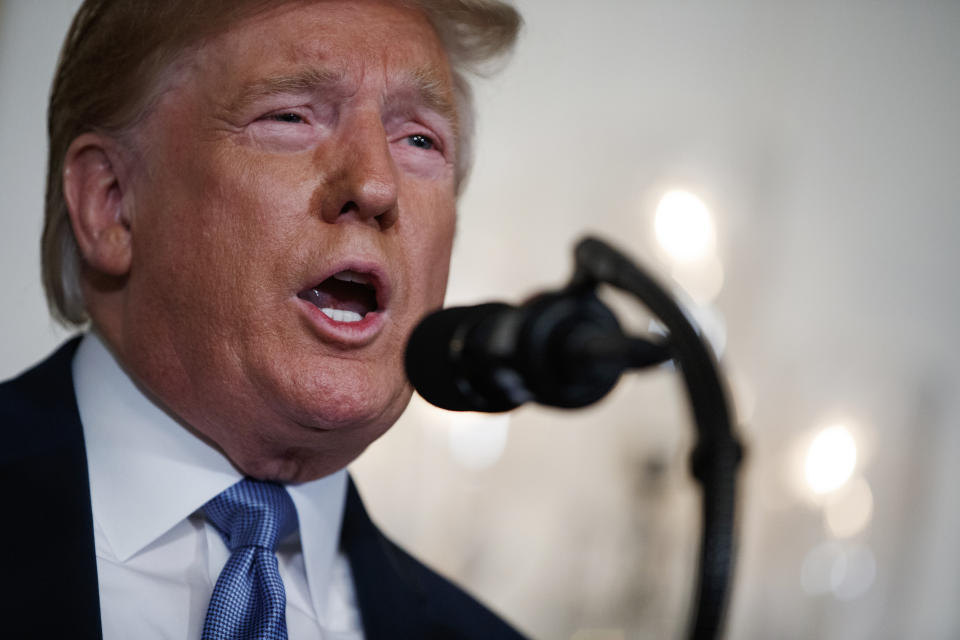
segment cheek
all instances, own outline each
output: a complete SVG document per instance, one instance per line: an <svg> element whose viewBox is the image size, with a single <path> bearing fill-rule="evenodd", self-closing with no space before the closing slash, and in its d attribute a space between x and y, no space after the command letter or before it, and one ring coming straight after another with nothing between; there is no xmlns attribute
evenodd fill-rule
<svg viewBox="0 0 960 640"><path fill-rule="evenodd" d="M432 302L439 304L443 301L445 294L449 271L453 238L454 226L452 222L443 232L435 246L435 250L430 258L428 265L433 280L436 297Z"/></svg>
<svg viewBox="0 0 960 640"><path fill-rule="evenodd" d="M233 312L257 298L252 293L265 284L262 279L273 271L270 266L287 248L295 233L289 230L290 220L283 219L294 205L283 200L292 196L240 157L231 162L215 158L202 158L197 154L192 158L183 158L183 169L162 176L154 183L164 185L163 193L146 193L144 200L163 205L143 208L135 220L135 258L154 295L166 305L203 307L206 313Z"/></svg>
<svg viewBox="0 0 960 640"><path fill-rule="evenodd" d="M416 277L423 283L423 294L427 307L439 307L444 299L448 277L456 218L455 207L452 200L437 209L434 217L421 227L416 239L419 255Z"/></svg>
<svg viewBox="0 0 960 640"><path fill-rule="evenodd" d="M248 156L244 149L231 148L226 153L196 167L195 175L188 187L179 213L186 218L185 224L193 229L196 240L215 248L222 257L232 256L235 262L255 266L257 258L265 258L270 254L283 253L298 235L297 225L302 217L305 204L309 199L303 188L307 175L298 162L269 162Z"/></svg>

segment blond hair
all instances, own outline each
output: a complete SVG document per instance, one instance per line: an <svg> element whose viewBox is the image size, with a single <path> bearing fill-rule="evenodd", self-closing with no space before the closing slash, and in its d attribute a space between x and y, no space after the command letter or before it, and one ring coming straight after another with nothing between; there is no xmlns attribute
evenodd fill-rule
<svg viewBox="0 0 960 640"><path fill-rule="evenodd" d="M188 47L225 30L235 22L290 0L86 0L77 12L65 39L51 89L48 117L49 152L44 225L41 247L43 282L51 315L65 325L81 325L89 319L80 287L81 257L70 221L63 190L63 169L68 146L80 135L93 130L120 136L134 128L164 91L164 76ZM486 64L510 52L522 22L517 11L500 0L399 0L424 11L446 49L452 65L460 119L461 140L457 163L457 185L463 185L471 163L473 110L471 94L464 72L482 72Z"/></svg>

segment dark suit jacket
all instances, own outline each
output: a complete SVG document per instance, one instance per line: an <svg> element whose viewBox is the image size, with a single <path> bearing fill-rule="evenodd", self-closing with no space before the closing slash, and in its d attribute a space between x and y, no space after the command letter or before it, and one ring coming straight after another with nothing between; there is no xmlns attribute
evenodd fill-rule
<svg viewBox="0 0 960 640"><path fill-rule="evenodd" d="M85 447L73 387L71 364L79 339L72 340L38 366L0 386L0 515L0 636L14 638L101 638L101 633L94 540ZM521 637L516 631L443 577L417 561L385 537L369 519L353 483L349 483L340 543L350 562L367 639L492 639Z"/></svg>

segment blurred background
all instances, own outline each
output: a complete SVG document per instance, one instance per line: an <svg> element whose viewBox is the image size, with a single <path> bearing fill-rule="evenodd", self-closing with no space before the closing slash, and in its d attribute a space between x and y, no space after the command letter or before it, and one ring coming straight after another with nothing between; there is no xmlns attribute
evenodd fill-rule
<svg viewBox="0 0 960 640"><path fill-rule="evenodd" d="M960 269L960 4L954 0L887 1L521 0L526 27L512 61L501 74L476 82L479 122L476 167L462 203L448 304L469 304L494 299L515 302L569 278L573 242L587 231L607 237L674 287L720 356L736 406L739 433L750 450L741 475L739 560L726 627L728 638L943 639L960 637L960 499L960 423L960 296L956 282ZM562 412L530 407L495 417L435 411L416 398L402 421L351 467L376 521L403 546L464 584L534 638L588 640L683 638L689 617L699 531L699 495L686 470L693 427L677 371L664 368L626 376L608 398L588 410ZM0 0L0 328L0 377L6 378L40 359L67 335L49 321L41 293L38 250L46 156L45 99L59 46L77 0ZM650 317L632 301L612 296L623 323L643 331Z"/></svg>

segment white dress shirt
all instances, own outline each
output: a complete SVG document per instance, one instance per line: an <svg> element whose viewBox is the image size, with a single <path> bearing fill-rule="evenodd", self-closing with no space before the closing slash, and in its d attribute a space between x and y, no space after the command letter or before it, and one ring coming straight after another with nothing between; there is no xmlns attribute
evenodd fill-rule
<svg viewBox="0 0 960 640"><path fill-rule="evenodd" d="M105 640L135 638L199 639L212 590L230 554L217 530L198 512L202 505L243 477L220 452L206 444L149 400L128 377L95 333L84 336L73 362L74 383L88 457L102 623ZM286 486L298 513L299 530L280 542L278 549L279 569L287 594L286 614L290 640L317 638L336 640L362 640L363 632L348 563L338 544L345 500L346 470L305 484Z"/></svg>

